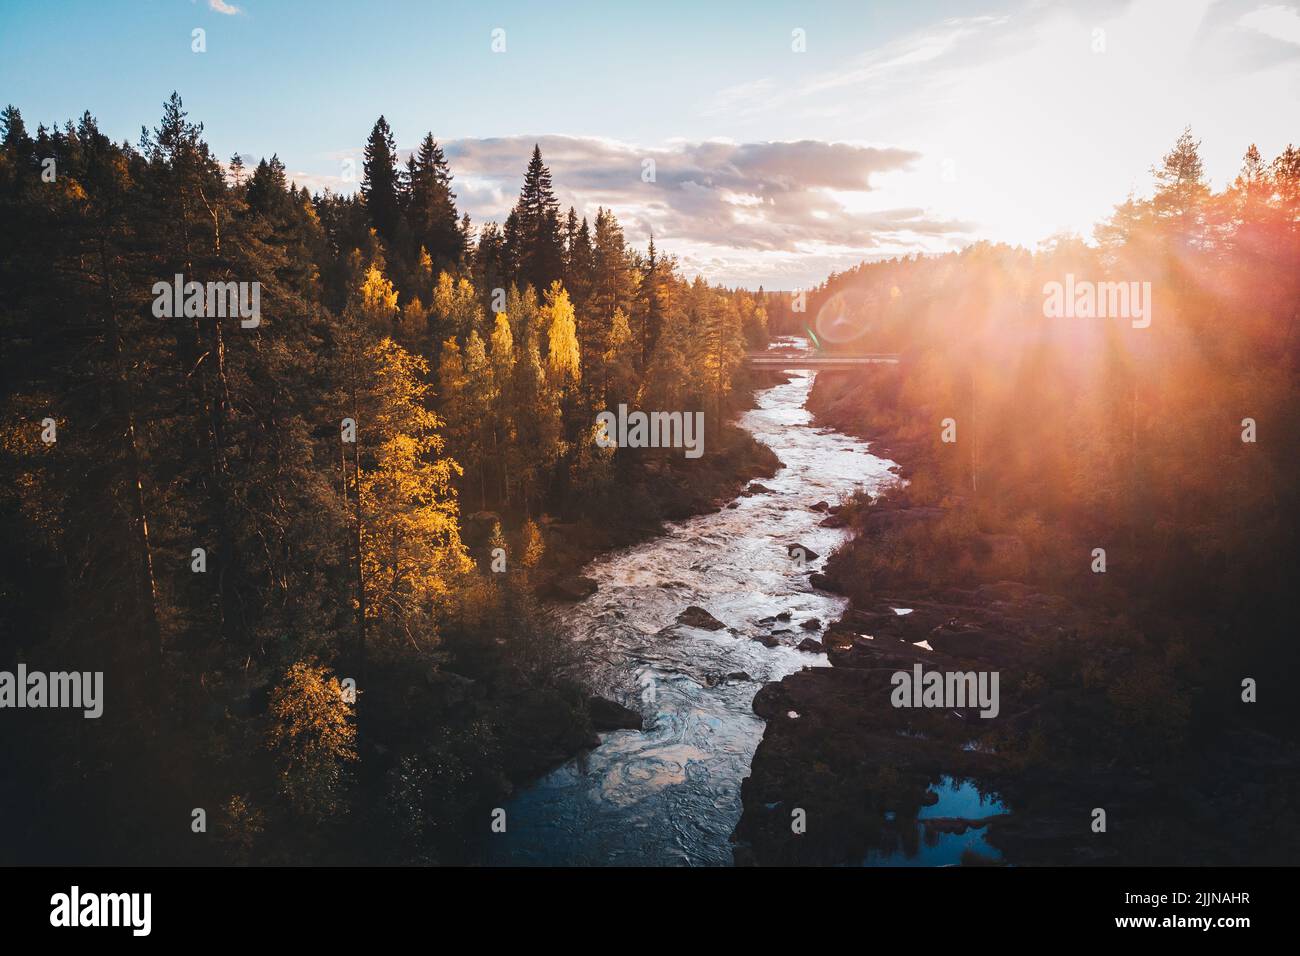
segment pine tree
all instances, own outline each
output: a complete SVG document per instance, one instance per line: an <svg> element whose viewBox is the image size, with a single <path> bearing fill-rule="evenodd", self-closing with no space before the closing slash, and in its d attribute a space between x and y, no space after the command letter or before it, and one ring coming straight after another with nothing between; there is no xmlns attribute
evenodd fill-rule
<svg viewBox="0 0 1300 956"><path fill-rule="evenodd" d="M360 189L373 227L384 241L391 244L397 239L401 214L400 190L395 141L386 119L381 115L373 127L364 150L363 179Z"/></svg>
<svg viewBox="0 0 1300 956"><path fill-rule="evenodd" d="M518 278L540 291L549 288L552 282L561 279L564 271L564 252L558 213L558 203L554 194L550 171L543 163L539 146L535 144L534 152L527 169L520 197L512 214L517 220ZM508 221L507 234L509 239L511 228Z"/></svg>
<svg viewBox="0 0 1300 956"><path fill-rule="evenodd" d="M522 272L527 255L528 238L517 206L507 216L502 229L502 259L505 268L504 273L509 284L528 284Z"/></svg>
<svg viewBox="0 0 1300 956"><path fill-rule="evenodd" d="M248 636L240 594L256 586L236 560L237 495L231 462L237 448L235 416L242 396L237 367L249 336L228 336L230 318L193 314L174 321L178 365L187 370L184 415L191 424L189 453L184 456L198 499L186 509L193 529L207 540L210 560L215 564L217 632L226 643L243 644ZM223 250L222 238L235 212L229 203L224 174L202 138L203 126L189 121L179 94L173 93L165 104L161 123L152 133L143 131L139 146L150 162L146 183L152 199L148 213L161 241L152 265L159 277L181 273L187 281L244 279Z"/></svg>
<svg viewBox="0 0 1300 956"><path fill-rule="evenodd" d="M1156 181L1156 190L1152 202L1157 219L1170 224L1177 242L1184 247L1198 246L1204 242L1204 208L1209 191L1199 153L1199 142L1194 140L1189 127L1180 135L1173 148L1163 159L1162 164L1153 170Z"/></svg>
<svg viewBox="0 0 1300 956"><path fill-rule="evenodd" d="M574 298L575 306L585 314L588 309L591 292L594 280L594 255L589 224L584 216L569 249L569 266L565 284Z"/></svg>
<svg viewBox="0 0 1300 956"><path fill-rule="evenodd" d="M564 269L562 279L567 289L573 277L574 254L576 246L579 228L578 219L574 207L570 206L566 216L563 232L563 261Z"/></svg>
<svg viewBox="0 0 1300 956"><path fill-rule="evenodd" d="M8 153L23 164L29 158L32 142L26 131L25 125L19 109L10 103L0 114L0 124L3 128L2 135L3 146Z"/></svg>
<svg viewBox="0 0 1300 956"><path fill-rule="evenodd" d="M490 308L492 295L496 289L509 289L511 271L504 237L500 228L495 222L489 222L481 228L473 259L473 273L475 286L485 298L484 305Z"/></svg>
<svg viewBox="0 0 1300 956"><path fill-rule="evenodd" d="M415 242L427 252L438 270L456 270L465 254L465 237L455 206L455 195L450 189L452 177L442 149L428 132L417 151L408 160L409 199L406 209L407 218Z"/></svg>
<svg viewBox="0 0 1300 956"><path fill-rule="evenodd" d="M621 308L630 315L633 311L633 301L636 291L636 280L626 248L623 231L612 211L603 209L598 210L593 247L592 283L590 309L592 315L600 320L601 338L606 335L615 310ZM634 328L633 332L639 345L645 340L641 330Z"/></svg>

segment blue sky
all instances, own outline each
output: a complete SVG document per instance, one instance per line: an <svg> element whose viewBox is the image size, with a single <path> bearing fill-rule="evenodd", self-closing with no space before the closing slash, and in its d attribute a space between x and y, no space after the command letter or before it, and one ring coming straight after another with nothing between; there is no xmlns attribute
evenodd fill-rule
<svg viewBox="0 0 1300 956"><path fill-rule="evenodd" d="M779 67L791 78L827 59L845 57L931 20L957 14L963 3L830 4L588 3L560 4L451 2L234 0L240 13L222 16L204 0L57 3L5 0L0 41L0 79L34 118L75 116L89 106L106 128L128 132L156 113L170 88L179 88L190 109L208 125L214 149L301 154L304 160L362 138L380 111L397 130L432 127L439 139L533 133L585 134L637 141L716 136L720 125L689 108L700 96ZM814 57L797 60L789 55L790 31L797 26L809 31ZM207 54L192 54L190 33L195 26L207 30ZM506 29L506 54L490 51L492 29Z"/></svg>
<svg viewBox="0 0 1300 956"><path fill-rule="evenodd" d="M1300 90L1300 17L1295 3L1213 0L924 2L555 4L238 0L52 3L6 0L0 7L0 99L19 105L30 127L92 112L111 136L136 142L141 125L156 123L163 99L176 88L218 156L279 154L300 184L350 190L345 161L356 158L376 115L385 113L401 148L413 147L427 129L448 147L459 197L476 221L497 217L511 202L533 141L541 142L563 201L589 213L600 203L615 207L634 242L653 232L687 269L720 281L785 288L809 284L864 257L956 248L978 237L1032 244L1062 229L1084 232L1131 188L1144 189L1148 170L1188 122L1203 140L1208 171L1221 186L1253 140L1268 158L1287 144ZM206 53L190 50L194 28L206 30ZM505 29L505 53L491 51L494 28ZM656 162L656 183L641 179L646 158ZM805 30L806 51L791 49L794 29Z"/></svg>

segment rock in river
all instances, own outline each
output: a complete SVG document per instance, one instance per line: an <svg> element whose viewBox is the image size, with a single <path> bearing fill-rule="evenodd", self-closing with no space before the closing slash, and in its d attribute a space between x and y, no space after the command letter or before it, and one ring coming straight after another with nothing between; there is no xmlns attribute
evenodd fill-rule
<svg viewBox="0 0 1300 956"><path fill-rule="evenodd" d="M574 576L557 579L551 582L549 592L551 596L561 600L572 601L579 601L584 599L597 591L598 583L593 579L582 576Z"/></svg>
<svg viewBox="0 0 1300 956"><path fill-rule="evenodd" d="M588 708L593 726L598 730L611 730L626 729L641 730L643 726L643 718L639 713L614 701L598 696L591 696L588 702Z"/></svg>
<svg viewBox="0 0 1300 956"><path fill-rule="evenodd" d="M677 623L688 626L708 630L720 630L726 626L706 610L700 607L692 605L688 607L677 616Z"/></svg>

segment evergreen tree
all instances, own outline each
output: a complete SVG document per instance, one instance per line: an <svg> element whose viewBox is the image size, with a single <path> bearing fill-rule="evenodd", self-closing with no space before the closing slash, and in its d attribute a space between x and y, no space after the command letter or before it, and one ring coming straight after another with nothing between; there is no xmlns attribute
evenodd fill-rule
<svg viewBox="0 0 1300 956"><path fill-rule="evenodd" d="M484 308L491 308L491 299L497 289L505 290L509 288L511 270L504 237L500 228L496 223L490 222L481 228L473 259L473 272L475 284L484 298Z"/></svg>
<svg viewBox="0 0 1300 956"><path fill-rule="evenodd" d="M4 149L17 164L24 166L30 158L33 144L27 133L20 109L9 103L0 115L0 124L3 128L2 135Z"/></svg>
<svg viewBox="0 0 1300 956"><path fill-rule="evenodd" d="M652 233L650 238L642 275L638 305L639 319L637 324L642 331L642 336L639 344L639 367L644 368L649 364L650 355L662 331L664 305L663 301L661 267Z"/></svg>
<svg viewBox="0 0 1300 956"><path fill-rule="evenodd" d="M520 197L512 214L516 219L515 226L507 220L507 244L513 242L517 251L516 274L520 281L530 284L538 291L548 289L553 281L561 279L564 271L564 252L558 213L558 203L554 194L550 171L543 163L539 146L535 145L534 152L527 169Z"/></svg>
<svg viewBox="0 0 1300 956"><path fill-rule="evenodd" d="M1192 139L1191 129L1185 129L1176 142L1173 149L1164 157L1161 165L1153 170L1156 180L1156 190L1153 199L1153 208L1158 221L1171 223L1176 242L1186 247L1204 243L1204 205L1209 194L1199 153L1199 142Z"/></svg>
<svg viewBox="0 0 1300 956"><path fill-rule="evenodd" d="M408 161L409 200L406 209L407 219L415 242L427 252L437 270L455 270L465 254L465 235L455 207L455 195L450 189L452 176L442 150L429 132Z"/></svg>
<svg viewBox="0 0 1300 956"><path fill-rule="evenodd" d="M390 246L397 239L401 214L400 188L395 141L386 119L381 115L373 127L364 150L363 177L360 189L373 227Z"/></svg>

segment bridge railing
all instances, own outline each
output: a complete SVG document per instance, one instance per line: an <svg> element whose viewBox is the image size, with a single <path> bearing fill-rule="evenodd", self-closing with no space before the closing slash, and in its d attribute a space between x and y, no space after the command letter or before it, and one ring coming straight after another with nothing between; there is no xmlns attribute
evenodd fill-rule
<svg viewBox="0 0 1300 956"><path fill-rule="evenodd" d="M764 368L828 368L832 367L845 368L864 365L883 364L898 364L899 356L895 353L828 355L800 355L784 356L767 353L748 353L745 358L751 367Z"/></svg>

